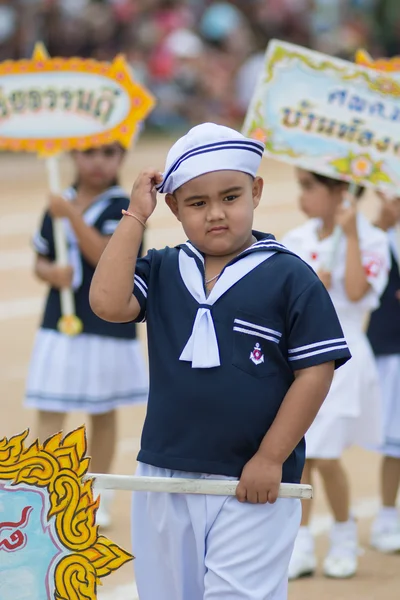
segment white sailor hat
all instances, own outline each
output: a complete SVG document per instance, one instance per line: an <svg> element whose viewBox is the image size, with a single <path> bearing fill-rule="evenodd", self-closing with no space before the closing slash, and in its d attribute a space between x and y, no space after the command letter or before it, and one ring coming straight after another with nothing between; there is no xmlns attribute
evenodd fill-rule
<svg viewBox="0 0 400 600"><path fill-rule="evenodd" d="M230 128L212 123L204 123L194 127L184 136L179 139L171 148L168 154L162 183L156 187L160 193L172 193L190 180L209 172L225 170L233 170L243 172L255 177L264 152L264 144L258 141L247 138L238 132Z"/></svg>

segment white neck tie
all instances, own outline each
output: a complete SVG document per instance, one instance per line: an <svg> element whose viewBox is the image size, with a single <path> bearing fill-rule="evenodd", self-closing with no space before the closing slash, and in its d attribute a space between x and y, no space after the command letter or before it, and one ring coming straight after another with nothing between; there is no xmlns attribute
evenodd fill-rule
<svg viewBox="0 0 400 600"><path fill-rule="evenodd" d="M190 257L181 249L179 253L179 268L181 276L189 292L199 304L191 335L180 356L180 360L191 362L193 368L208 368L221 366L218 343L214 324L211 312L212 305L236 283L260 264L276 253L269 250L254 252L243 257L225 269L207 298L205 294L202 275L194 258Z"/></svg>

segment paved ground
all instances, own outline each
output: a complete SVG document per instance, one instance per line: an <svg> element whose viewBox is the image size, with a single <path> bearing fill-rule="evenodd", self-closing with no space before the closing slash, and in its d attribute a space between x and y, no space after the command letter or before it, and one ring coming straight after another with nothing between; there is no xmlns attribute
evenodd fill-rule
<svg viewBox="0 0 400 600"><path fill-rule="evenodd" d="M46 177L44 164L32 157L1 155L0 160L1 186L0 211L0 437L13 435L28 427L34 428L34 414L21 408L25 378L35 330L37 326L45 290L31 275L32 256L29 241L46 202ZM365 551L360 558L360 572L353 580L345 582L330 581L318 576L313 579L293 583L290 587L290 600L397 600L400 596L400 556L386 557L367 549L370 521L377 507L378 456L358 449L353 449L346 454L346 464L351 476L354 505L359 521L361 542ZM276 163L264 161L263 168L266 184L263 202L257 211L255 228L274 232L278 236L302 221L296 207L296 190L291 169ZM143 407L121 409L119 416L119 445L114 470L119 473L133 474L144 412ZM129 189L139 168L150 163L162 169L167 142L144 141L127 160L123 174L123 183ZM160 205L151 221L147 238L148 246L172 245L183 239L180 229L164 205ZM99 600L133 600L138 597L135 590L132 564L126 566L108 578L99 592ZM126 549L130 549L129 528L130 493L119 492L114 507L114 524L107 534ZM314 530L318 538L318 554L322 560L327 545L327 532L330 523L324 498L317 484L316 488ZM68 425L69 429L84 423L84 414L71 415ZM62 166L64 182L70 182L70 168L67 158ZM363 203L367 214L371 215L375 207L374 198L369 198Z"/></svg>

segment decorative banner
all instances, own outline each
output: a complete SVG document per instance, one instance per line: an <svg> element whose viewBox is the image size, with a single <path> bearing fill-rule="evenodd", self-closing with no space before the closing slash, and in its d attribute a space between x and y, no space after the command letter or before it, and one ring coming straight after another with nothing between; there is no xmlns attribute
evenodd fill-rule
<svg viewBox="0 0 400 600"><path fill-rule="evenodd" d="M128 147L138 125L152 109L154 100L150 93L132 79L128 65L123 56L117 56L112 63L100 62L91 59L71 58L49 58L43 46L38 43L31 60L7 61L0 63L0 150L25 151L48 155L73 149L81 149L116 142Z"/></svg>
<svg viewBox="0 0 400 600"><path fill-rule="evenodd" d="M363 65L373 69L385 72L390 72L391 76L398 81L400 80L400 56L396 56L391 58L381 58L374 61L366 51L360 49L357 51L355 59L357 64ZM400 258L400 222L397 222L394 228L395 232L394 237L398 255ZM400 262L399 264L399 272L400 270Z"/></svg>
<svg viewBox="0 0 400 600"><path fill-rule="evenodd" d="M248 112L243 129L245 134L265 142L267 155L328 176L364 185L390 190L400 188L400 82L385 73L286 43L275 40L268 45L264 68Z"/></svg>
<svg viewBox="0 0 400 600"><path fill-rule="evenodd" d="M83 480L89 466L89 458L85 458L86 448L85 428L81 427L63 438L61 434L54 435L41 446L37 441L26 449L25 444L28 431L0 442L0 600L51 600L95 600L97 587L101 579L134 558L98 532L94 518L100 501L93 499L91 479Z"/></svg>
<svg viewBox="0 0 400 600"><path fill-rule="evenodd" d="M396 56L391 58L382 58L375 60L363 49L359 49L356 53L355 60L356 64L391 74L394 79L399 76L400 66L400 57Z"/></svg>

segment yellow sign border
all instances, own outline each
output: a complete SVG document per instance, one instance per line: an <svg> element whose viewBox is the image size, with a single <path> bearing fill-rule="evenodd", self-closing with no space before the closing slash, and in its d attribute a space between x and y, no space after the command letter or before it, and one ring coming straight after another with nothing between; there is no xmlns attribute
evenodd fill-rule
<svg viewBox="0 0 400 600"><path fill-rule="evenodd" d="M116 82L125 90L130 99L130 109L127 117L116 126L95 135L67 138L35 138L23 139L0 136L0 150L35 152L43 156L50 156L61 152L73 150L84 150L88 148L116 142L120 143L123 147L128 148L139 122L144 120L155 104L155 99L146 89L133 80L127 63L123 55L117 55L111 63L75 57L71 58L50 58L44 46L39 42L35 47L32 58L15 61L7 60L0 63L0 76L32 74L32 73L69 72L86 73L92 75L100 75Z"/></svg>
<svg viewBox="0 0 400 600"><path fill-rule="evenodd" d="M355 55L355 64L363 66L388 73L396 73L400 71L400 57L396 56L389 58L379 58L375 60L370 56L368 52L363 49L358 49Z"/></svg>
<svg viewBox="0 0 400 600"><path fill-rule="evenodd" d="M30 430L9 438L0 439L0 481L12 481L12 485L22 484L47 489L50 505L46 520L55 519L55 532L61 545L71 552L67 556L61 558L56 567L54 576L56 600L95 600L100 579L108 575L133 559L132 555L123 550L107 538L98 534L98 528L95 523L95 515L100 501L93 499L92 484L94 480L84 478L87 472L90 459L85 457L87 448L85 428L81 427L62 438L62 432L50 437L42 446L37 440L26 449L25 442Z"/></svg>

